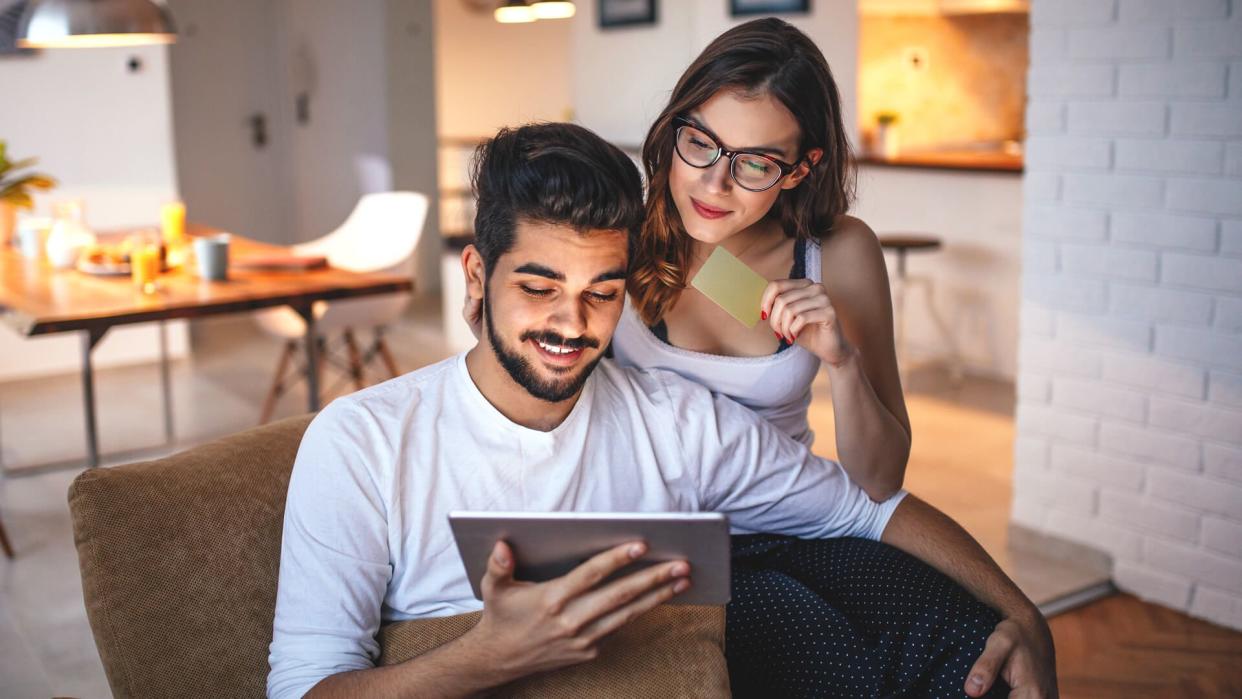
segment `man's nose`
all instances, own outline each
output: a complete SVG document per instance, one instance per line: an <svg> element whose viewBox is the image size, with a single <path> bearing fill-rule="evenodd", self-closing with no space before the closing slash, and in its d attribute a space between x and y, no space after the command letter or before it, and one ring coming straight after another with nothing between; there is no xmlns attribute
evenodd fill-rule
<svg viewBox="0 0 1242 699"><path fill-rule="evenodd" d="M560 334L566 340L578 338L584 335L587 328L585 303L580 297L567 295L558 302L550 321L551 328Z"/></svg>

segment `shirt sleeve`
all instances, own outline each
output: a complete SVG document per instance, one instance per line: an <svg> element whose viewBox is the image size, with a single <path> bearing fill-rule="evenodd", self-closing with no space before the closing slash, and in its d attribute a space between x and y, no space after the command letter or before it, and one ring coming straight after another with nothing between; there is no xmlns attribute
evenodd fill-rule
<svg viewBox="0 0 1242 699"><path fill-rule="evenodd" d="M378 442L369 433L367 414L339 399L328 406L310 425L301 442L291 476L285 510L274 627L269 659L267 696L282 699L302 696L324 678L339 673L372 667L380 649L375 638L380 622L381 608L392 573L388 543L386 507L374 471L381 461L368 446Z"/></svg>
<svg viewBox="0 0 1242 699"><path fill-rule="evenodd" d="M878 541L893 511L906 494L903 490L882 503L873 502L865 492L850 479L840 463L814 455L810 450L747 408L722 395L716 395L700 385L674 376L665 377L688 469L696 469L701 508L729 515L733 533L777 533L805 538L862 537Z"/></svg>

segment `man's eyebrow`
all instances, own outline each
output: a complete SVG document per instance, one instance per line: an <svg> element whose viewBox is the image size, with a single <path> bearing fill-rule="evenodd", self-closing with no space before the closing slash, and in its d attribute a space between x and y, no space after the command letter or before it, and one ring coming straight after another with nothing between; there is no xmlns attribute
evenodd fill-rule
<svg viewBox="0 0 1242 699"><path fill-rule="evenodd" d="M556 281L563 282L566 278L564 274L537 263L529 262L520 266L514 270L514 273L535 275Z"/></svg>
<svg viewBox="0 0 1242 699"><path fill-rule="evenodd" d="M725 145L718 135L707 126L700 117L693 113L688 116L689 120L727 150L731 150L754 153L776 155L783 159L789 159L785 149L773 146L762 146L735 148Z"/></svg>
<svg viewBox="0 0 1242 699"><path fill-rule="evenodd" d="M593 284L616 280L625 280L627 277L627 271L623 268L619 268L600 274L590 282Z"/></svg>

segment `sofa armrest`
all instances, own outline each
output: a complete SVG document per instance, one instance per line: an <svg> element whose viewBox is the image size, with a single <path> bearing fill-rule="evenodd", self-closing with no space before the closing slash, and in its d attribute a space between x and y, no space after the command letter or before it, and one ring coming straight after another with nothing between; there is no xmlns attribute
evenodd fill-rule
<svg viewBox="0 0 1242 699"><path fill-rule="evenodd" d="M729 679L724 653L725 616L724 607L665 605L653 609L601 642L599 657L592 661L554 671L532 675L500 688L495 695L509 697L628 697L730 697ZM381 649L378 665L391 665L419 656L463 635L478 622L481 612L448 617L397 622L382 627L379 634Z"/></svg>

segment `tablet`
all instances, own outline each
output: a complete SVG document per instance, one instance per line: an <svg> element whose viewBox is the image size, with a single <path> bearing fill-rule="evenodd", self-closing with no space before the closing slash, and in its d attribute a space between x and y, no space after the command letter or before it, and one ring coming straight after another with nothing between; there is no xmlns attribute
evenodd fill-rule
<svg viewBox="0 0 1242 699"><path fill-rule="evenodd" d="M670 600L669 604L700 605L723 605L730 600L730 544L728 518L719 513L590 513L572 512L534 513L453 511L449 515L449 522L475 596L482 600L481 583L496 540L505 540L512 549L516 560L515 579L539 583L562 576L600 552L624 543L641 540L648 544L646 555L620 570L605 582L655 564L678 559L686 560L691 568L692 588Z"/></svg>

